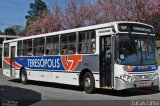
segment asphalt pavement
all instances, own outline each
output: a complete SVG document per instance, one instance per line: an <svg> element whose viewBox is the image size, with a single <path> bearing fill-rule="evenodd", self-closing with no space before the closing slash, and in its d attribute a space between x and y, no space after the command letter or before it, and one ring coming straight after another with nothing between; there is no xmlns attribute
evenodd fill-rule
<svg viewBox="0 0 160 106"><path fill-rule="evenodd" d="M16 105L22 106L20 105L26 106L30 105L37 106L49 106L47 105L58 106L66 105L75 106L97 106L95 105L101 106L105 105L106 106L122 106L120 105L127 106L140 106L138 105L144 106L148 106L153 105L160 106L160 93L155 91L151 89L132 89L120 91L107 90L97 89L97 91L93 94L87 94L78 87L76 86L66 85L62 84L50 83L33 81L29 81L29 84L25 85L21 84L19 80L12 79L2 75L2 71L0 71L0 101L2 106L18 106Z"/></svg>

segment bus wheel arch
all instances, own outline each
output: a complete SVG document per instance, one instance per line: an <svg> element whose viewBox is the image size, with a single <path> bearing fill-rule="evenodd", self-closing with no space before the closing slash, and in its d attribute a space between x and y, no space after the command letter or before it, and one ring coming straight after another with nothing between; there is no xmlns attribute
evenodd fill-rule
<svg viewBox="0 0 160 106"><path fill-rule="evenodd" d="M27 84L27 80L28 82L27 77L27 72L25 68L23 67L21 67L20 72L19 74L21 83L26 84Z"/></svg>
<svg viewBox="0 0 160 106"><path fill-rule="evenodd" d="M89 94L94 93L95 89L95 81L94 77L92 73L89 69L85 69L81 71L79 78L79 84L82 89L83 87L83 90L87 93L91 93Z"/></svg>

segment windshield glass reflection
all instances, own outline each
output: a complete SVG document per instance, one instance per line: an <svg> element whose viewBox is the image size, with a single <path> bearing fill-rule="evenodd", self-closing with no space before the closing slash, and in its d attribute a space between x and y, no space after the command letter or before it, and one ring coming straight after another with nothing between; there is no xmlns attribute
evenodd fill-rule
<svg viewBox="0 0 160 106"><path fill-rule="evenodd" d="M146 35L130 34L119 34L116 39L117 39L117 58L118 56L117 61L118 64L127 65L147 65L156 64L155 46L155 38L154 36Z"/></svg>

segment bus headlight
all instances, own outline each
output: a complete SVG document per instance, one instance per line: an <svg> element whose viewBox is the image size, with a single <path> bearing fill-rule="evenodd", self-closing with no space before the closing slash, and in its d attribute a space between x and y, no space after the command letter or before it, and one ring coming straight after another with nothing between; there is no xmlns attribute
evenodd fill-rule
<svg viewBox="0 0 160 106"><path fill-rule="evenodd" d="M131 76L127 75L120 75L119 79L120 78L122 80L129 82L134 82L134 80Z"/></svg>
<svg viewBox="0 0 160 106"><path fill-rule="evenodd" d="M151 80L156 80L158 77L158 73L157 73L153 74L153 76L151 78Z"/></svg>

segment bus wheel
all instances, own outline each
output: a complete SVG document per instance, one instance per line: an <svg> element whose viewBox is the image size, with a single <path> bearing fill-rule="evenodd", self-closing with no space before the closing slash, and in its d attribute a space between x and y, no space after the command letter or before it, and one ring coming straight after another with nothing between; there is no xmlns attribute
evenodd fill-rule
<svg viewBox="0 0 160 106"><path fill-rule="evenodd" d="M27 74L25 69L22 69L20 73L20 79L23 84L27 84Z"/></svg>
<svg viewBox="0 0 160 106"><path fill-rule="evenodd" d="M84 76L84 80L83 83L84 81L83 85L84 83L84 88L85 92L90 94L93 93L94 93L95 89L95 81L93 76L90 72L86 72Z"/></svg>

